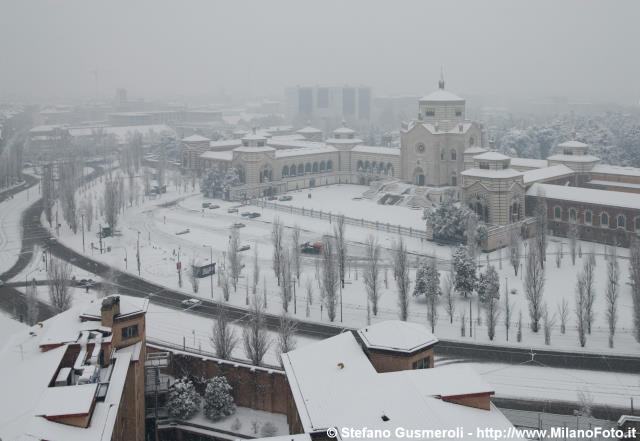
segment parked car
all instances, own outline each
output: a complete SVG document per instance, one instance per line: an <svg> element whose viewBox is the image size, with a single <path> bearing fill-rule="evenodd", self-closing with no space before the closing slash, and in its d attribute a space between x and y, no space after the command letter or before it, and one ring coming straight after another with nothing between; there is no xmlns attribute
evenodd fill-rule
<svg viewBox="0 0 640 441"><path fill-rule="evenodd" d="M267 200L271 201L273 200L277 200L277 196L272 195L272 196L267 197Z"/></svg>
<svg viewBox="0 0 640 441"><path fill-rule="evenodd" d="M250 249L250 245L243 245L238 248L238 251L246 251Z"/></svg>
<svg viewBox="0 0 640 441"><path fill-rule="evenodd" d="M284 195L279 198L279 201L290 201L294 198L290 195Z"/></svg>
<svg viewBox="0 0 640 441"><path fill-rule="evenodd" d="M227 213L236 213L238 212L238 208L229 208L227 211Z"/></svg>
<svg viewBox="0 0 640 441"><path fill-rule="evenodd" d="M311 254L319 254L322 250L323 245L319 242L307 242L303 244L302 244L300 248L301 248L301 252Z"/></svg>
<svg viewBox="0 0 640 441"><path fill-rule="evenodd" d="M243 223L237 222L239 223L234 223L232 226L232 228L243 228L247 226Z"/></svg>
<svg viewBox="0 0 640 441"><path fill-rule="evenodd" d="M208 202L203 202L202 204L202 208L208 208L210 207L210 203Z"/></svg>
<svg viewBox="0 0 640 441"><path fill-rule="evenodd" d="M184 300L181 302L183 306L187 307L188 308L194 308L201 305L202 304L201 300L190 298L191 299Z"/></svg>
<svg viewBox="0 0 640 441"><path fill-rule="evenodd" d="M209 209L217 209L221 207L218 205L213 204L209 206Z"/></svg>
<svg viewBox="0 0 640 441"><path fill-rule="evenodd" d="M174 233L177 235L181 235L190 233L190 229L188 227L187 229Z"/></svg>
<svg viewBox="0 0 640 441"><path fill-rule="evenodd" d="M251 212L247 212L249 211L245 212L242 212L241 215L243 217L247 217L251 215Z"/></svg>
<svg viewBox="0 0 640 441"><path fill-rule="evenodd" d="M253 212L249 214L248 217L253 219L254 218L260 217L261 215L261 214L257 212Z"/></svg>

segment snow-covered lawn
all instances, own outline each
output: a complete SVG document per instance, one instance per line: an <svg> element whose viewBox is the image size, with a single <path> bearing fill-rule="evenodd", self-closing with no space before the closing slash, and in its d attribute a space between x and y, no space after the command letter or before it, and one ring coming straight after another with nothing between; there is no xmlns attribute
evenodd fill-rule
<svg viewBox="0 0 640 441"><path fill-rule="evenodd" d="M5 312L0 310L0 335L2 335L4 339L16 332L17 332L25 328L27 325L18 321Z"/></svg>
<svg viewBox="0 0 640 441"><path fill-rule="evenodd" d="M252 278L254 249L258 247L258 261L260 269L259 294L263 293L263 285L266 280L268 311L280 313L282 305L271 262L272 256L271 233L273 220L278 216L288 228L298 223L302 229L301 242L321 240L323 234L331 233L333 226L328 221L223 201L205 199L196 191L171 188L165 195L125 209L119 221L120 234L102 241L111 250L100 255L96 233L98 224L105 221L95 218L91 230L86 232L86 255L137 275L136 242L140 240L141 277L193 296L211 297L211 283L209 278L199 279L199 293L194 293L185 271L192 259L208 260L211 253L219 269L223 264L232 224L240 222L247 226L239 229L241 244L250 245L251 249L242 253L244 267L237 291L231 293L230 304L245 306L247 277ZM507 261L505 250L480 255L478 263L483 271L488 257L498 269L502 285L500 306L504 306L504 286L507 281L510 290L516 291L508 296L513 305L513 318L508 343L502 317L499 321L494 344L565 350L640 355L640 345L632 336L632 303L628 283L628 250L620 249L621 290L619 301L619 318L613 350L607 347L608 334L604 311L604 287L606 271L602 245L581 242L584 254L596 252L596 294L594 327L584 349L580 348L575 328L574 297L577 272L582 269L584 257L572 265L566 253L560 268L555 267L554 256L557 238L550 238L544 299L551 314L555 314L562 299L566 299L570 309L566 334L560 334L558 318L552 333L551 346L545 346L543 332L530 332L528 312L520 272L516 278ZM389 248L398 235L349 225L346 230L350 254L353 258L347 270L346 283L336 321L355 327L366 325L366 296L358 260L363 254L363 244L369 234L375 234L383 248L388 284L383 284L378 316L372 318L374 322L398 317L397 297L390 266ZM368 188L359 186L338 185L313 189L311 199L306 198L307 192L294 192L291 204L303 206L308 203L344 208L344 214L355 215L363 213L370 218L374 213L400 210L394 220L408 226L421 222L421 212L402 207L380 206L368 199L352 200ZM303 255L302 285L296 287L296 305L288 309L300 318L327 322L327 315L319 300L319 288L316 277L318 256ZM460 337L461 314L469 318L469 301L456 294L456 311L451 325L441 302L435 333L441 338L488 343L485 313L480 311L481 324L477 323L478 313L477 298L471 298L474 327L473 337ZM449 268L451 249L426 241L405 238L415 261L422 255L438 256L441 275ZM411 298L409 320L427 324L427 308L423 298ZM59 240L82 253L82 234L72 234L63 224ZM102 185L96 181L79 199L90 197L97 201L101 198ZM311 280L313 295L308 318L305 312L307 279ZM517 317L521 311L523 316L523 340L519 343L515 341ZM221 299L221 292L216 275L213 280L213 298ZM178 286L177 260L179 254L183 269L182 287ZM261 218L249 219L239 215L245 211L262 212ZM217 209L201 208L204 201L220 205ZM231 207L238 208L238 213L227 213ZM291 228L285 230L288 245ZM504 256L500 268L500 253ZM416 273L412 269L412 282ZM380 279L385 279L384 269Z"/></svg>

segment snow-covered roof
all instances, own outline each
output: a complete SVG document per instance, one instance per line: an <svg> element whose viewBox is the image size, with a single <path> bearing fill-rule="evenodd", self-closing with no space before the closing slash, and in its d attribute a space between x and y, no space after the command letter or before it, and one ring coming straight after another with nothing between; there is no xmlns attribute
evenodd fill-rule
<svg viewBox="0 0 640 441"><path fill-rule="evenodd" d="M587 204L593 204L638 210L640 210L640 194L593 189L586 188L536 183L529 188L526 193L529 196L537 196L540 190L545 198L561 200Z"/></svg>
<svg viewBox="0 0 640 441"><path fill-rule="evenodd" d="M528 184L540 181L567 176L573 175L575 172L564 164L560 164L554 166L530 170L523 173L523 179L525 184Z"/></svg>
<svg viewBox="0 0 640 441"><path fill-rule="evenodd" d="M290 139L279 137L275 137L267 141L267 145L276 147L295 148L315 148L326 147L326 143L322 142L305 140L307 138L297 139Z"/></svg>
<svg viewBox="0 0 640 441"><path fill-rule="evenodd" d="M98 383L92 383L83 385L54 387L49 387L45 389L35 410L34 415L51 417L60 416L85 415L89 413L98 387Z"/></svg>
<svg viewBox="0 0 640 441"><path fill-rule="evenodd" d="M498 179L511 178L515 177L522 176L523 173L510 168L497 170L474 168L461 171L461 175L465 176L483 178L493 178Z"/></svg>
<svg viewBox="0 0 640 441"><path fill-rule="evenodd" d="M221 161L231 161L233 158L233 151L228 150L226 151L208 151L201 154L200 157L204 159L209 159Z"/></svg>
<svg viewBox="0 0 640 441"><path fill-rule="evenodd" d="M306 126L301 129L297 130L296 133L303 134L315 134L322 133L322 130L310 126Z"/></svg>
<svg viewBox="0 0 640 441"><path fill-rule="evenodd" d="M513 426L493 404L489 411L444 401L425 384L421 390L414 383L422 383L420 375L437 377L439 389L444 392L459 394L465 384L455 385L460 382L470 382L470 392L486 389L480 380L475 381L471 379L459 380L456 370L449 370L449 366L426 370L422 375L412 371L403 371L390 374L377 373L352 333L347 332L283 354L283 363L304 432L311 432L334 427L366 427L372 429L387 429L394 427L449 430L462 427L466 439L477 439L476 427L490 427L500 430L508 430ZM464 373L468 376L477 375L470 371ZM437 370L442 372L428 372Z"/></svg>
<svg viewBox="0 0 640 441"><path fill-rule="evenodd" d="M511 157L511 166L515 167L538 168L543 168L548 166L548 163L546 159L523 158L515 157Z"/></svg>
<svg viewBox="0 0 640 441"><path fill-rule="evenodd" d="M389 320L372 325L358 330L357 332L365 345L371 349L398 351L410 353L433 345L437 343L438 339L423 325L416 323L394 320Z"/></svg>
<svg viewBox="0 0 640 441"><path fill-rule="evenodd" d="M209 147L215 149L226 148L230 148L237 147L242 145L242 141L239 139L231 139L227 140L212 141L209 143Z"/></svg>
<svg viewBox="0 0 640 441"><path fill-rule="evenodd" d="M598 173L615 175L628 176L635 176L640 177L640 168L630 167L616 166L604 164L597 164L592 168L591 173Z"/></svg>
<svg viewBox="0 0 640 441"><path fill-rule="evenodd" d="M371 153L376 154L390 155L399 156L400 154L400 148L387 147L373 146L360 145L353 148L351 152Z"/></svg>
<svg viewBox="0 0 640 441"><path fill-rule="evenodd" d="M557 154L547 157L548 161L577 162L583 163L596 162L600 160L599 158L591 155L573 155Z"/></svg>
<svg viewBox="0 0 640 441"><path fill-rule="evenodd" d="M250 134L246 135L241 139L244 140L251 140L262 141L266 141L266 137L261 135L262 134L257 134L253 133L255 134Z"/></svg>
<svg viewBox="0 0 640 441"><path fill-rule="evenodd" d="M512 158L496 151L488 151L484 153L482 153L473 157L474 159L483 160L507 160Z"/></svg>
<svg viewBox="0 0 640 441"><path fill-rule="evenodd" d="M335 147L327 146L321 146L319 147L313 147L293 149L277 150L276 153L276 158L283 158L297 156L312 155L317 154L328 153L332 153L337 151Z"/></svg>
<svg viewBox="0 0 640 441"><path fill-rule="evenodd" d="M352 134L356 132L352 129L345 126L338 128L333 131L334 134Z"/></svg>
<svg viewBox="0 0 640 441"><path fill-rule="evenodd" d="M115 136L118 143L122 144L128 141L128 137L136 133L138 133L144 136L148 136L153 133L158 134L169 134L175 137L176 133L175 130L164 124L154 124L150 125L118 126L96 127L80 127L70 128L69 131L70 135L74 137L78 137L93 136L97 131L101 131L103 135L111 135Z"/></svg>
<svg viewBox="0 0 640 441"><path fill-rule="evenodd" d="M246 146L241 146L236 148L232 151L244 152L249 153L255 153L266 152L277 151L274 148L266 146L252 146L254 147Z"/></svg>
<svg viewBox="0 0 640 441"><path fill-rule="evenodd" d="M202 142L211 141L207 138L197 134L194 134L190 136L182 139L183 142Z"/></svg>
<svg viewBox="0 0 640 441"><path fill-rule="evenodd" d="M640 183L630 183L617 181L599 180L591 180L586 183L595 185L615 187L635 189L640 189Z"/></svg>
<svg viewBox="0 0 640 441"><path fill-rule="evenodd" d="M462 153L464 154L478 154L486 152L488 150L478 146L474 146L476 147L471 147L467 149Z"/></svg>
<svg viewBox="0 0 640 441"><path fill-rule="evenodd" d="M355 145L364 143L363 142L363 140L358 138L328 138L325 143L332 144L355 144Z"/></svg>
<svg viewBox="0 0 640 441"><path fill-rule="evenodd" d="M432 102L437 101L435 102L456 101L464 101L464 99L460 97L453 93L443 89L439 89L427 95L420 98L419 102Z"/></svg>
<svg viewBox="0 0 640 441"><path fill-rule="evenodd" d="M120 313L117 317L122 317L147 312L149 301L147 298L141 298L126 296L117 296L120 297L119 303ZM80 317L90 319L101 319L101 310L102 302L107 297L100 299L91 301L84 309L80 315Z"/></svg>
<svg viewBox="0 0 640 441"><path fill-rule="evenodd" d="M588 147L588 145L584 143L574 140L569 140L571 141L567 141L557 145L559 146L557 147L568 148L584 148Z"/></svg>

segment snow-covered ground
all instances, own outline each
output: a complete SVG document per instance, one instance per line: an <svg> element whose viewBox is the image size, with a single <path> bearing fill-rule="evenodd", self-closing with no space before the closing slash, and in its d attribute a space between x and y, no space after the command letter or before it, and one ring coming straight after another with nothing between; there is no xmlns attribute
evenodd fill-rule
<svg viewBox="0 0 640 441"><path fill-rule="evenodd" d="M5 338L8 336L25 328L27 325L13 318L8 314L3 311L0 311L0 334Z"/></svg>
<svg viewBox="0 0 640 441"><path fill-rule="evenodd" d="M194 293L184 270L180 288L176 266L179 255L185 269L192 259L208 260L212 251L214 261L222 265L233 222L242 222L247 226L239 229L241 242L251 246L251 250L242 253L245 266L236 292L231 293L230 303L245 306L247 275L251 280L254 247L258 247L260 274L260 293L266 278L268 308L271 312L280 313L282 306L271 264L272 249L270 237L273 220L278 216L288 228L297 223L303 228L301 241L321 240L323 234L331 233L333 226L328 221L216 200L205 200L196 190L170 187L167 194L127 208L119 221L120 235L103 240L110 251L100 255L96 233L100 219L94 219L91 230L86 233L86 254L137 275L136 242L140 237L141 277L194 296L211 297L210 278L199 279L199 293ZM511 328L508 343L502 318L497 328L494 343L512 346L639 355L640 346L632 336L632 303L628 283L628 250L620 249L621 290L619 301L619 320L613 349L608 348L604 304L605 264L602 245L583 242L581 246L585 254L596 252L596 294L594 327L584 349L579 347L573 310L576 275L582 269L583 259L578 258L575 267L566 253L560 268L555 267L554 255L558 238L550 238L544 299L553 315L563 298L567 300L570 310L566 335L560 334L558 318L552 333L551 346L545 346L543 332L534 333L530 331L521 273L516 277L507 262L505 250L480 255L478 263L484 268L487 258L498 268L503 292L505 281L516 294L508 294L513 306L513 324L521 311L523 316L523 339L520 344L515 341L515 323ZM356 258L364 253L362 245L368 235L375 234L385 250L383 254L389 267L389 248L397 236L392 233L347 225L346 230L351 254L356 257L349 265L345 289L342 294L342 319L345 324L356 327L366 325L366 299L361 270ZM406 226L416 225L422 213L403 207L380 206L367 199L352 200L368 187L337 185L309 190L313 197L307 198L307 192L294 192L291 204L309 207L310 202L338 207L335 211L354 216L363 212L368 217L379 210L398 210L403 213L393 220L400 222L407 217ZM469 302L456 294L456 311L452 325L441 304L435 333L441 338L489 343L484 315L481 310L481 324L477 324L478 308L476 298L471 299L474 321L473 338L460 336L461 315L465 313L468 321ZM311 279L313 288L313 297L308 320L327 321L326 311L320 307L316 268L317 256L305 256L301 286L296 287L296 317L306 318L306 280ZM452 249L416 239L405 239L416 260L420 255L437 255L441 270L447 268ZM395 287L390 268L387 272L388 286L383 288L378 315L373 322L398 317ZM409 320L427 324L427 309L423 298L411 298ZM80 233L74 234L64 225L58 239L82 252L82 237ZM100 199L102 185L96 183L78 198ZM259 211L262 216L253 220L239 215L245 211ZM204 201L221 205L218 209L201 209ZM217 299L222 296L214 276L213 296ZM228 213L227 208L239 208L239 213ZM500 253L504 256L500 269ZM175 234L189 229L187 234ZM287 238L291 230L286 228Z"/></svg>

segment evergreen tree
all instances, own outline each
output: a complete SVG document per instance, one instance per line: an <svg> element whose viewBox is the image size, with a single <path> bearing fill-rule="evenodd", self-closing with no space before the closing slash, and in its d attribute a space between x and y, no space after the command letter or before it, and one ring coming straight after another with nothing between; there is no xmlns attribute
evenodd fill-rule
<svg viewBox="0 0 640 441"><path fill-rule="evenodd" d="M225 377L217 376L210 379L207 383L204 395L204 403L203 407L205 416L214 421L232 415L236 410L236 406L233 398L231 394L232 388Z"/></svg>
<svg viewBox="0 0 640 441"><path fill-rule="evenodd" d="M195 415L200 407L201 398L195 389L192 381L185 377L179 379L170 387L167 405L169 412L173 417L181 419L188 419Z"/></svg>
<svg viewBox="0 0 640 441"><path fill-rule="evenodd" d="M479 299L483 304L488 304L490 299L498 299L500 296L499 290L500 286L498 273L493 265L489 265L484 273L481 274L479 278L477 290Z"/></svg>
<svg viewBox="0 0 640 441"><path fill-rule="evenodd" d="M201 182L200 188L205 197L209 198L213 198L217 197L221 194L222 190L222 178L217 165L213 165L212 167L207 170Z"/></svg>
<svg viewBox="0 0 640 441"><path fill-rule="evenodd" d="M455 289L466 298L473 292L476 287L477 279L475 262L468 252L467 248L463 246L458 246L454 252L453 257L454 283Z"/></svg>

